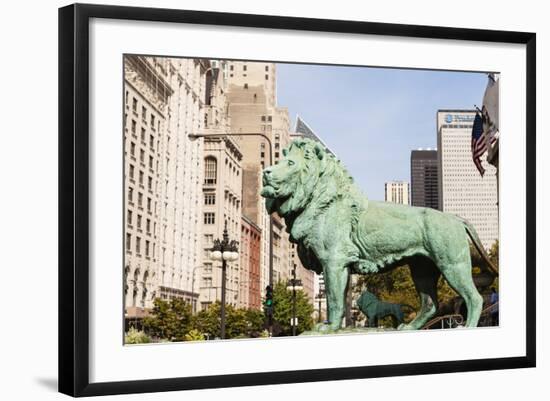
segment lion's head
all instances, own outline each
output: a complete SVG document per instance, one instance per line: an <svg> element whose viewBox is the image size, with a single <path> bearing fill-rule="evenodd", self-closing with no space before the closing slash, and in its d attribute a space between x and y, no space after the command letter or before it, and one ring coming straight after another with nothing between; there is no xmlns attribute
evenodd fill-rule
<svg viewBox="0 0 550 401"><path fill-rule="evenodd" d="M311 199L324 165L326 152L318 143L308 139L295 139L283 152L284 158L277 164L263 170L263 187L261 194L266 200L266 205L269 213L277 212L282 216L297 212L304 208Z"/></svg>
<svg viewBox="0 0 550 401"><path fill-rule="evenodd" d="M263 188L261 194L266 200L266 206L269 213L276 212L284 218L297 215L307 207L312 206L322 207L343 194L350 194L355 192L353 181L345 169L335 157L324 149L318 142L303 137L292 141L287 149L283 150L284 158L277 164L267 168L263 172Z"/></svg>

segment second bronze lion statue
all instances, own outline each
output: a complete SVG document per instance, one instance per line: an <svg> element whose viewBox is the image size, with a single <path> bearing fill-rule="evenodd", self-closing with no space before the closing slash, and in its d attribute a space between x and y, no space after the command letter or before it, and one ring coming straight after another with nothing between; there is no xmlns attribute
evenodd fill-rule
<svg viewBox="0 0 550 401"><path fill-rule="evenodd" d="M328 313L328 325L320 325L316 330L328 332L340 329L344 313L349 273L369 274L383 272L404 264L409 264L412 278L421 300L420 310L411 322L400 325L399 329L419 329L435 314L438 305L437 294L437 283L441 273L452 288L464 299L468 311L466 326L477 327L483 301L473 282L468 236L486 260L486 255L474 229L469 223L456 216L427 208L405 206L391 203L370 201L362 194L340 162L314 141L307 139L296 139L283 152L284 158L279 163L264 170L262 196L266 198L266 206L269 213L276 212L284 218L291 241L297 244L298 254L303 265L309 269L324 274Z"/></svg>

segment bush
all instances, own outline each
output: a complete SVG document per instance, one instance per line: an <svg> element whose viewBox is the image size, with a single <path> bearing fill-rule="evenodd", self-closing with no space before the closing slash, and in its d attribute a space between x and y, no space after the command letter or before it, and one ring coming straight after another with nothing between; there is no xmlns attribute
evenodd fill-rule
<svg viewBox="0 0 550 401"><path fill-rule="evenodd" d="M146 334L142 331L140 331L133 327L131 327L125 336L125 344L140 344L149 343L151 342L151 338Z"/></svg>
<svg viewBox="0 0 550 401"><path fill-rule="evenodd" d="M184 337L185 341L204 341L205 339L205 337L203 333L196 329L191 329Z"/></svg>

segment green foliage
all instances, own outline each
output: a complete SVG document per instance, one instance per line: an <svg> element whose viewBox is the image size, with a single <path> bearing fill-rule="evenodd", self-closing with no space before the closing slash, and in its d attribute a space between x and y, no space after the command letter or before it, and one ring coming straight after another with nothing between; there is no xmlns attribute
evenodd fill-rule
<svg viewBox="0 0 550 401"><path fill-rule="evenodd" d="M205 337L203 333L196 329L191 329L184 337L185 341L204 341L205 339Z"/></svg>
<svg viewBox="0 0 550 401"><path fill-rule="evenodd" d="M225 311L226 319L226 331L225 336L227 339L236 338L247 338L260 336L263 329L264 319L262 311L252 309L236 308L231 305L226 305ZM204 333L212 337L220 337L221 333L220 316L221 305L219 301L210 305L208 309L200 311L197 315L195 321L195 327L199 332Z"/></svg>
<svg viewBox="0 0 550 401"><path fill-rule="evenodd" d="M292 291L287 290L286 285L280 282L275 285L274 292L274 321L277 323L281 330L278 334L280 336L288 336L292 335L292 327L289 320L292 318ZM313 312L313 307L309 302L305 293L301 290L296 292L296 316L298 319L298 324L296 329L296 333L299 334L305 331L311 330L313 326L313 320L312 316Z"/></svg>
<svg viewBox="0 0 550 401"><path fill-rule="evenodd" d="M415 309L419 309L419 298L410 274L409 267L405 265L385 273L366 275L362 275L358 277L357 282L353 289L355 299L365 290L367 290L374 294L381 300L388 302L409 305Z"/></svg>
<svg viewBox="0 0 550 401"><path fill-rule="evenodd" d="M154 306L150 316L144 318L144 327L148 333L155 337L172 341L181 341L185 340L185 336L192 328L192 315L191 306L180 298L174 298L168 301L157 298L154 302Z"/></svg>
<svg viewBox="0 0 550 401"><path fill-rule="evenodd" d="M420 309L420 300L410 274L409 267L406 264L386 273L359 276L356 284L353 288L354 298L357 298L365 289L375 294L381 300L388 302L401 304L410 306L416 310ZM455 292L448 284L444 278L440 277L437 288L438 292L438 299L440 304L445 304L449 302L457 296ZM405 321L411 320L405 313Z"/></svg>
<svg viewBox="0 0 550 401"><path fill-rule="evenodd" d="M142 331L140 331L133 327L131 327L125 336L125 344L139 344L150 343L151 339L147 334Z"/></svg>

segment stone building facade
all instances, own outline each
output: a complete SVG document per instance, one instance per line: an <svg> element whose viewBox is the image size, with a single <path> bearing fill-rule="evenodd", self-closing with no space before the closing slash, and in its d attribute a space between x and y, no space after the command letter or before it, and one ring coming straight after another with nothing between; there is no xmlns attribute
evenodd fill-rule
<svg viewBox="0 0 550 401"><path fill-rule="evenodd" d="M125 234L124 289L126 314L128 318L139 315L146 308L151 308L155 298L169 299L177 296L191 302L196 301L198 294L192 290L193 268L201 262L201 226L199 222L202 217L200 183L202 179L202 142L189 140L188 135L201 129L204 120L205 74L209 66L207 61L136 56L126 56L124 60L124 167L125 215L124 228Z"/></svg>

